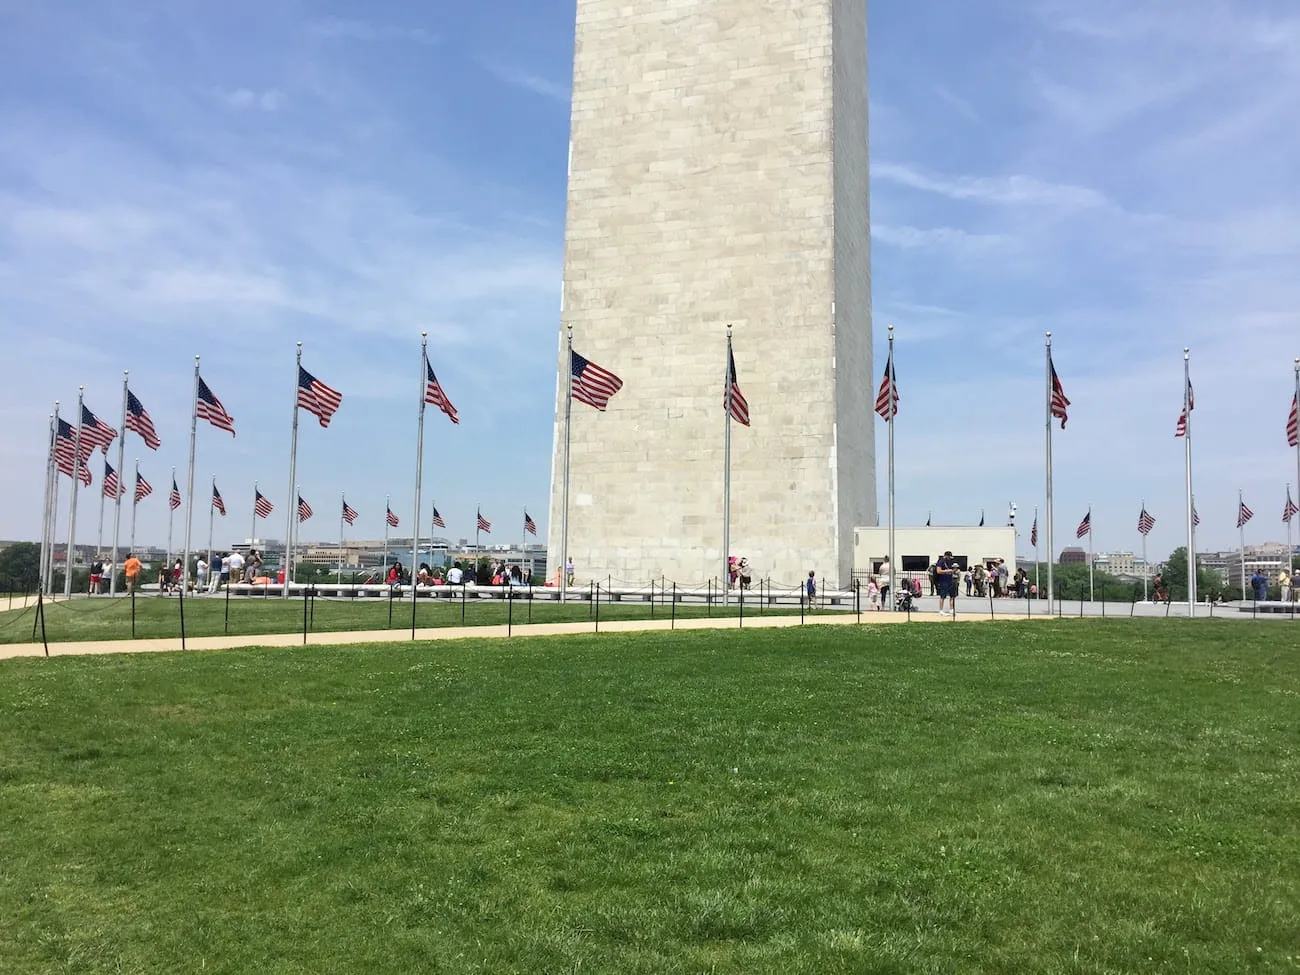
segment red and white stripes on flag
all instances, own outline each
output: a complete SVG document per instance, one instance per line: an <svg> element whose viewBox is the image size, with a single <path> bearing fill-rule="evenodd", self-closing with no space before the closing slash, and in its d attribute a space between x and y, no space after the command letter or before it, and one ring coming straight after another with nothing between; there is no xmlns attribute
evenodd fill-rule
<svg viewBox="0 0 1300 975"><path fill-rule="evenodd" d="M536 524L526 511L524 517L524 531L535 536L538 534Z"/></svg>
<svg viewBox="0 0 1300 975"><path fill-rule="evenodd" d="M610 398L622 388L622 380L612 372L588 360L576 352L571 350L571 375L570 390L573 398L602 411L606 410Z"/></svg>
<svg viewBox="0 0 1300 975"><path fill-rule="evenodd" d="M1292 519L1300 510L1294 502L1290 493L1289 485L1288 484L1282 519L1283 523L1289 523Z"/></svg>
<svg viewBox="0 0 1300 975"><path fill-rule="evenodd" d="M70 424L59 417L54 444L54 452L56 467L59 472L71 477L75 475L82 484L88 486L92 483L92 475L84 460L89 453L83 450L83 457L76 457L75 431Z"/></svg>
<svg viewBox="0 0 1300 975"><path fill-rule="evenodd" d="M1176 427L1175 438L1186 437L1188 421L1188 415L1190 410L1194 409L1194 397L1192 385L1189 378L1186 386L1185 401L1184 405L1177 422Z"/></svg>
<svg viewBox="0 0 1300 975"><path fill-rule="evenodd" d="M477 522L476 526L478 530L489 534L491 530L491 523L481 515L481 511L477 515Z"/></svg>
<svg viewBox="0 0 1300 975"><path fill-rule="evenodd" d="M436 527L446 528L446 522L440 514L435 506L433 509L432 525Z"/></svg>
<svg viewBox="0 0 1300 975"><path fill-rule="evenodd" d="M1145 536L1149 534L1155 526L1156 522L1155 518L1147 512L1144 506L1139 516L1138 523L1138 530L1141 535Z"/></svg>
<svg viewBox="0 0 1300 975"><path fill-rule="evenodd" d="M118 435L117 430L100 419L96 415L83 405L82 412L81 438L80 443L83 457L88 457L95 447L100 447L106 455L109 446Z"/></svg>
<svg viewBox="0 0 1300 975"><path fill-rule="evenodd" d="M140 401L135 395L127 390L127 409L125 425L125 429L135 431L143 440L147 447L156 451L160 446L161 441L157 434L152 420Z"/></svg>
<svg viewBox="0 0 1300 975"><path fill-rule="evenodd" d="M1199 514L1194 504L1193 503L1192 512L1193 527L1199 526L1200 522Z"/></svg>
<svg viewBox="0 0 1300 975"><path fill-rule="evenodd" d="M456 409L444 392L426 356L425 360L426 370L426 378L424 400L425 404L434 405L450 419L453 424L459 424L458 415Z"/></svg>
<svg viewBox="0 0 1300 975"><path fill-rule="evenodd" d="M259 490L255 490L255 495L254 512L255 516L265 519L269 517L272 512L274 507L267 497L262 494Z"/></svg>
<svg viewBox="0 0 1300 975"><path fill-rule="evenodd" d="M313 512L309 504L299 495L297 499L297 510L298 520L301 524L312 517Z"/></svg>
<svg viewBox="0 0 1300 975"><path fill-rule="evenodd" d="M112 498L116 498L125 494L125 488L120 484L120 480L117 474L109 464L105 462L105 472L103 480L103 493L105 497Z"/></svg>
<svg viewBox="0 0 1300 975"><path fill-rule="evenodd" d="M1036 548L1038 544L1038 531L1037 514L1032 524L1030 537L1031 545Z"/></svg>
<svg viewBox="0 0 1300 975"><path fill-rule="evenodd" d="M1076 530L1076 537L1080 539L1091 534L1091 514L1090 509L1079 524Z"/></svg>
<svg viewBox="0 0 1300 975"><path fill-rule="evenodd" d="M399 527L399 518L392 512L391 507L388 507L386 515L386 521L389 526L394 527Z"/></svg>
<svg viewBox="0 0 1300 975"><path fill-rule="evenodd" d="M135 489L134 494L134 501L137 503L152 494L152 486L144 477L137 472ZM173 486L175 501L172 507L179 507L180 501L179 491Z"/></svg>
<svg viewBox="0 0 1300 975"><path fill-rule="evenodd" d="M181 506L182 500L181 494L174 477L172 487L169 496L169 506L171 510L176 510ZM137 480L137 492L136 501L140 500L139 485L140 477Z"/></svg>
<svg viewBox="0 0 1300 975"><path fill-rule="evenodd" d="M733 420L746 426L750 426L750 417L748 404L738 384L733 352L729 340L728 345L728 356L726 380L724 394L724 408Z"/></svg>
<svg viewBox="0 0 1300 975"><path fill-rule="evenodd" d="M1253 517L1253 512L1243 501L1239 501L1239 509L1237 519L1236 527L1241 528Z"/></svg>
<svg viewBox="0 0 1300 975"><path fill-rule="evenodd" d="M224 517L226 513L224 502L215 484L213 486L212 500L211 504L214 509Z"/></svg>
<svg viewBox="0 0 1300 975"><path fill-rule="evenodd" d="M1065 428L1068 417L1067 409L1070 404L1070 400L1066 396L1049 351L1048 358L1052 388L1049 403L1050 416L1060 419L1060 429Z"/></svg>
<svg viewBox="0 0 1300 975"><path fill-rule="evenodd" d="M321 427L328 427L330 420L341 404L343 395L317 379L299 364L297 399L297 406L317 416Z"/></svg>
<svg viewBox="0 0 1300 975"><path fill-rule="evenodd" d="M888 357L886 366L875 402L874 411L888 423L897 413L900 399L895 376L891 352Z"/></svg>
<svg viewBox="0 0 1300 975"><path fill-rule="evenodd" d="M342 519L349 525L353 525L359 515L357 511L350 506L343 499L342 510Z"/></svg>
<svg viewBox="0 0 1300 975"><path fill-rule="evenodd" d="M215 396L201 377L198 380L196 408L196 414L199 419L203 419L220 429L235 435L234 420L226 411L219 399Z"/></svg>
<svg viewBox="0 0 1300 975"><path fill-rule="evenodd" d="M1286 428L1287 438L1288 445L1295 447L1300 445L1300 404L1297 397L1293 395L1293 399L1288 417Z"/></svg>

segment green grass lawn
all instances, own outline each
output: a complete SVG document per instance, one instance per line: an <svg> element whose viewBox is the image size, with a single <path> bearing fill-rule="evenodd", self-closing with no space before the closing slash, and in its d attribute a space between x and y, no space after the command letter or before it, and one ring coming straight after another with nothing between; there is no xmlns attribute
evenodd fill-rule
<svg viewBox="0 0 1300 975"><path fill-rule="evenodd" d="M186 637L303 632L305 600L247 597L224 598L199 597L184 600ZM593 618L594 608L586 599L562 604L548 600L507 600L470 598L465 600L419 600L416 609L416 627L475 625L506 625L509 613L515 624L583 621ZM132 638L132 605L128 598L96 598L46 603L46 637L51 643ZM314 632L375 630L389 628L411 630L412 602L393 601L390 611L388 598L338 600L320 598L308 601L307 628ZM152 596L137 598L135 606L135 637L140 638L180 638L180 599ZM635 602L600 602L600 620L667 618L674 612L670 605ZM0 611L0 644L32 642L36 609ZM677 618L736 616L740 610L734 598L730 607L677 604ZM764 614L798 615L799 608L761 606L747 598L745 616Z"/></svg>
<svg viewBox="0 0 1300 975"><path fill-rule="evenodd" d="M1296 972L1300 963L1300 651L1279 644L1279 628L1209 621L1054 622L662 633L0 661L0 970L7 972L936 973Z"/></svg>

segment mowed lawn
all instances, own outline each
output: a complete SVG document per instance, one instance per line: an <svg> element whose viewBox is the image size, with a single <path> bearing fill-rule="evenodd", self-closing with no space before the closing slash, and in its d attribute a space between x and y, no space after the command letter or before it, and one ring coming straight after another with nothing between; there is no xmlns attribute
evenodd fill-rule
<svg viewBox="0 0 1300 975"><path fill-rule="evenodd" d="M888 973L1292 972L1300 966L1300 658L1291 626L1217 621L1072 621L660 633L349 647L0 661L0 969L7 972Z"/></svg>
<svg viewBox="0 0 1300 975"><path fill-rule="evenodd" d="M249 636L282 633L331 632L395 629L394 639L400 639L400 630L411 631L412 602L384 598L338 599L193 597L184 599L186 637ZM585 598L563 604L547 599L527 600L517 599L421 599L415 608L416 627L473 626L584 621L595 618L597 606ZM132 639L132 600L121 597L58 601L44 605L46 638L50 643ZM731 605L678 604L675 608L657 598L653 606L645 599L609 602L607 595L598 606L599 618L606 620L682 618L737 616L741 610L733 593ZM179 638L181 634L181 600L153 595L135 600L135 638ZM21 610L0 610L0 644L39 642L41 637L34 606ZM760 606L751 593L744 608L746 617L762 614L799 615L799 606ZM843 613L844 609L821 609L808 613L823 612Z"/></svg>

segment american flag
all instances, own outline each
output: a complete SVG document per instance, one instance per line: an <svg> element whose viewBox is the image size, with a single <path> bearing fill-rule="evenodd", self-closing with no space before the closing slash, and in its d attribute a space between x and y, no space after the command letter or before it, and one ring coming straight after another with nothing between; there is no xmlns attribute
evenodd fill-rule
<svg viewBox="0 0 1300 975"><path fill-rule="evenodd" d="M260 517L264 519L269 517L273 510L273 505L260 491L255 489L255 497L254 512L256 517Z"/></svg>
<svg viewBox="0 0 1300 975"><path fill-rule="evenodd" d="M105 472L103 480L103 493L105 497L112 498L119 497L125 493L125 489L121 485L117 474L109 464L105 461Z"/></svg>
<svg viewBox="0 0 1300 975"><path fill-rule="evenodd" d="M1286 429L1288 444L1291 446L1300 446L1300 403L1297 396L1293 396L1293 400L1288 417Z"/></svg>
<svg viewBox="0 0 1300 975"><path fill-rule="evenodd" d="M1032 546L1037 547L1038 543L1038 533L1037 516L1036 514L1032 525L1030 541Z"/></svg>
<svg viewBox="0 0 1300 975"><path fill-rule="evenodd" d="M297 501L297 510L299 523L304 522L312 517L313 512L309 504L299 495Z"/></svg>
<svg viewBox="0 0 1300 975"><path fill-rule="evenodd" d="M235 435L234 420L226 411L224 407L200 376L198 383L198 387L196 407L196 416L209 422L218 428Z"/></svg>
<svg viewBox="0 0 1300 975"><path fill-rule="evenodd" d="M162 443L157 436L153 422L142 404L136 396L128 390L127 395L127 408L125 426L125 430L132 430L138 433L150 449L157 450Z"/></svg>
<svg viewBox="0 0 1300 975"><path fill-rule="evenodd" d="M477 530L490 533L491 527L491 523L481 515L481 511L477 515Z"/></svg>
<svg viewBox="0 0 1300 975"><path fill-rule="evenodd" d="M888 357L886 366L875 403L875 412L888 422L897 414L900 397L897 388L891 352Z"/></svg>
<svg viewBox="0 0 1300 975"><path fill-rule="evenodd" d="M219 512L224 517L226 514L226 509L222 498L214 482L213 489L211 506Z"/></svg>
<svg viewBox="0 0 1300 975"><path fill-rule="evenodd" d="M1152 531L1156 523L1155 518L1147 512L1144 506L1139 516L1138 523L1138 530L1141 535L1146 536Z"/></svg>
<svg viewBox="0 0 1300 975"><path fill-rule="evenodd" d="M181 506L182 500L181 494L176 483L175 478L173 478L173 483L169 497L169 505L170 509L175 510ZM139 489L137 485L137 500L139 500Z"/></svg>
<svg viewBox="0 0 1300 975"><path fill-rule="evenodd" d="M342 403L342 394L318 380L299 365L297 399L297 406L317 415L321 427L328 427L333 414Z"/></svg>
<svg viewBox="0 0 1300 975"><path fill-rule="evenodd" d="M386 513L386 521L389 526L394 527L399 527L399 519L392 511L390 506Z"/></svg>
<svg viewBox="0 0 1300 975"><path fill-rule="evenodd" d="M1076 530L1076 538L1082 538L1090 534L1091 528L1091 514L1089 510L1079 524Z"/></svg>
<svg viewBox="0 0 1300 975"><path fill-rule="evenodd" d="M1194 396L1190 378L1187 382L1185 397L1185 402L1177 422L1175 436L1176 438L1185 437L1187 433L1188 417L1190 410L1194 409Z"/></svg>
<svg viewBox="0 0 1300 975"><path fill-rule="evenodd" d="M750 426L749 410L747 402L738 385L733 353L729 341L726 381L724 392L724 408L732 419L746 426Z"/></svg>
<svg viewBox="0 0 1300 975"><path fill-rule="evenodd" d="M622 380L615 374L588 360L576 352L571 350L571 394L574 399L592 406L601 411L605 410L611 397L622 388Z"/></svg>
<svg viewBox="0 0 1300 975"><path fill-rule="evenodd" d="M1064 390L1049 353L1048 357L1052 389L1049 404L1050 415L1059 419L1061 429L1065 428L1068 417L1067 408L1071 403L1065 395Z"/></svg>
<svg viewBox="0 0 1300 975"><path fill-rule="evenodd" d="M1192 509L1192 514L1193 526L1199 526L1200 522L1199 514L1196 509L1194 503Z"/></svg>
<svg viewBox="0 0 1300 975"><path fill-rule="evenodd" d="M446 524L443 518L440 514L435 506L433 509L433 516L432 523L434 527L446 528Z"/></svg>
<svg viewBox="0 0 1300 975"><path fill-rule="evenodd" d="M1239 529L1255 516L1255 512L1251 511L1245 504L1244 500L1240 500L1236 505L1236 525Z"/></svg>
<svg viewBox="0 0 1300 975"><path fill-rule="evenodd" d="M153 490L150 483L141 475L137 471L134 498L136 503L151 495ZM180 494L174 482L172 496L172 508L179 507L180 501Z"/></svg>
<svg viewBox="0 0 1300 975"><path fill-rule="evenodd" d="M89 455L97 445L106 454L109 446L118 434L117 430L98 418L95 414L83 405L82 410L81 448L84 457Z"/></svg>
<svg viewBox="0 0 1300 975"><path fill-rule="evenodd" d="M1300 512L1300 508L1298 508L1292 499L1288 484L1286 495L1286 500L1283 511L1282 522L1289 523L1296 514Z"/></svg>
<svg viewBox="0 0 1300 975"><path fill-rule="evenodd" d="M75 455L75 429L60 417L58 421L54 447L54 451L56 466L59 471L72 478L75 470L78 480L84 485L91 485L92 475L84 461L84 456L78 459Z"/></svg>
<svg viewBox="0 0 1300 975"><path fill-rule="evenodd" d="M358 512L347 504L346 500L343 500L342 511L342 519L349 525L353 525L358 516Z"/></svg>
<svg viewBox="0 0 1300 975"><path fill-rule="evenodd" d="M424 397L424 402L435 406L442 412L455 424L459 423L457 411L442 389L426 356L425 360L426 370L426 379Z"/></svg>
<svg viewBox="0 0 1300 975"><path fill-rule="evenodd" d="M533 519L525 511L524 524L524 531L535 536L537 535L537 526Z"/></svg>

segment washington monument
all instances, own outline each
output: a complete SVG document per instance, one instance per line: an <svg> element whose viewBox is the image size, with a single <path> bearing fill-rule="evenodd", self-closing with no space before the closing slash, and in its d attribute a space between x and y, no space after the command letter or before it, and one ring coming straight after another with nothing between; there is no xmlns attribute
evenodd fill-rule
<svg viewBox="0 0 1300 975"><path fill-rule="evenodd" d="M624 380L605 412L572 404L567 549L579 580L612 578L615 586L645 585L662 577L688 587L719 579L722 558L724 395L727 324L732 324L737 381L748 401L752 426L733 426L731 440L730 550L749 559L755 576L793 587L812 570L828 585L850 585L854 526L876 525L868 181L866 0L577 0L565 253L549 538L553 577L561 556L568 326L577 352Z"/></svg>

